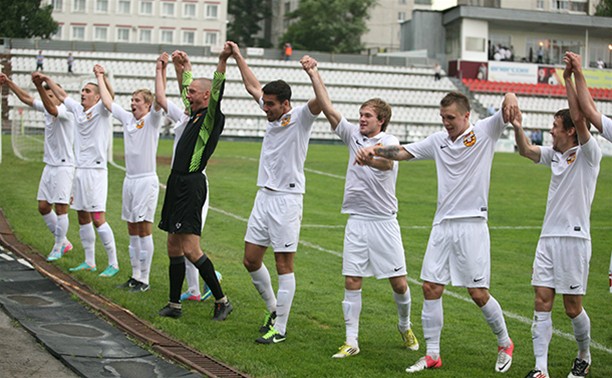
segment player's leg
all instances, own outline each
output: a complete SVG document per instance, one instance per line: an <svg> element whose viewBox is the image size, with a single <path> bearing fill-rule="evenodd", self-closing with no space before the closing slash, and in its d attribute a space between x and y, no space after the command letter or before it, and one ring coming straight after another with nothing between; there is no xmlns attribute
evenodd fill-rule
<svg viewBox="0 0 612 378"><path fill-rule="evenodd" d="M264 317L264 321L259 331L263 334L267 333L274 324L277 316L277 300L272 286L270 273L263 261L267 247L255 244L245 241L245 250L243 259L243 263L250 275L253 284L263 300L266 307L266 312Z"/></svg>
<svg viewBox="0 0 612 378"><path fill-rule="evenodd" d="M419 349L419 343L411 328L411 323L410 319L411 313L411 294L410 289L407 283L406 276L404 275L397 277L390 277L389 281L393 290L393 296L397 307L398 315L398 329L402 338L405 347L411 350L415 351Z"/></svg>
<svg viewBox="0 0 612 378"><path fill-rule="evenodd" d="M154 253L154 244L152 234L152 222L146 221L138 222L139 230L139 241L140 248L139 252L140 266L140 284L135 287L132 291L147 291L150 286L150 276L152 261Z"/></svg>
<svg viewBox="0 0 612 378"><path fill-rule="evenodd" d="M113 231L109 224L106 222L105 213L104 211L91 213L94 225L102 242L108 257L108 267L99 275L102 277L112 277L118 273L119 269L117 257L115 240Z"/></svg>
<svg viewBox="0 0 612 378"><path fill-rule="evenodd" d="M442 296L446 283L451 281L450 251L454 249L452 230L448 222L442 222L432 228L422 266L420 277L423 282L422 289L424 298L421 316L424 340L426 340L426 355L420 359L414 364L406 369L409 374L427 369L438 368L442 366L442 362L440 354L440 342L443 325L443 315Z"/></svg>
<svg viewBox="0 0 612 378"><path fill-rule="evenodd" d="M186 265L186 277L188 288L188 290L181 295L181 301L190 300L194 301L198 301L202 300L202 294L200 290L199 273L198 269L190 261L186 259L185 263ZM205 225L206 220L209 207L209 190L207 190L204 204L202 208L201 215L201 230L203 230ZM209 295L212 295L211 290L205 285ZM206 185L208 188L208 181L206 177Z"/></svg>
<svg viewBox="0 0 612 378"><path fill-rule="evenodd" d="M170 262L169 267L169 301L167 305L159 311L159 316L178 318L182 315L182 310L180 300L180 296L185 274L185 257L182 251L182 238L180 238L180 234L172 233L168 233L167 242L167 249Z"/></svg>
<svg viewBox="0 0 612 378"><path fill-rule="evenodd" d="M140 248L140 239L138 233L138 225L133 222L127 222L128 233L129 237L129 242L128 249L130 262L132 269L131 277L124 283L117 286L118 288L129 289L134 288L140 281L141 270L139 254ZM125 202L125 196L124 199Z"/></svg>
<svg viewBox="0 0 612 378"><path fill-rule="evenodd" d="M585 377L589 372L591 362L590 345L591 339L590 332L591 328L589 316L583 306L583 297L586 293L588 278L589 265L591 256L591 245L590 240L575 238L558 238L560 245L559 250L555 250L555 283L557 288L556 292L563 295L563 302L566 314L571 320L578 351L571 370L568 377Z"/></svg>
<svg viewBox="0 0 612 378"><path fill-rule="evenodd" d="M41 187L43 182L51 184L45 190L47 198L47 202L54 204L56 216L56 224L54 232L55 240L53 251L54 256L49 256L48 260L52 261L60 258L66 253L73 249L72 245L68 240L66 236L69 228L69 222L68 213L74 175L74 167L46 167L44 176L50 179L41 179ZM39 191L39 195L46 196ZM46 175L49 173L50 177Z"/></svg>
<svg viewBox="0 0 612 378"><path fill-rule="evenodd" d="M264 207L267 216L267 220L270 243L275 253L275 260L278 277L278 287L276 305L276 320L274 326L265 334L256 340L259 343L269 344L284 341L286 337L286 329L292 304L296 289L296 280L294 272L294 258L299 241L302 213L303 195L268 193Z"/></svg>
<svg viewBox="0 0 612 378"><path fill-rule="evenodd" d="M360 351L358 342L360 317L362 306L362 298L361 294L362 282L362 277L350 276L345 276L345 288L344 297L342 302L342 306L345 323L345 342L331 358L346 358L358 354Z"/></svg>
<svg viewBox="0 0 612 378"><path fill-rule="evenodd" d="M200 245L200 236L193 234L180 234L184 254L195 266L198 270L202 278L211 291L215 299L215 306L213 320L221 321L225 320L233 310L233 306L223 292L212 262L201 250Z"/></svg>
<svg viewBox="0 0 612 378"><path fill-rule="evenodd" d="M96 240L95 232L90 213L83 210L77 210L77 216L80 228L79 231L81 241L84 251L85 257L85 261L78 266L70 269L70 271L77 271L81 270L96 271L95 250L95 238ZM75 202L77 197L75 193Z"/></svg>

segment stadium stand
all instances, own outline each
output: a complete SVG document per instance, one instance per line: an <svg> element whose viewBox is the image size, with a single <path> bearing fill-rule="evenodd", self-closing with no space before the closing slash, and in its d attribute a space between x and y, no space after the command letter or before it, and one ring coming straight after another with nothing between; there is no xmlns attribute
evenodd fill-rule
<svg viewBox="0 0 612 378"><path fill-rule="evenodd" d="M471 97L474 107L472 121L486 116L486 108L491 105L496 106L500 103L503 93L510 91L517 93L525 116L524 127L549 130L552 113L566 105L564 86L494 82L465 78L461 81L454 81L444 75L440 81L434 81L432 68L365 65L327 62L321 62L319 66L331 96L338 110L352 122L358 122L359 105L368 98L379 97L389 102L393 108L393 117L388 131L398 137L402 143L418 141L433 133L442 129L439 114L439 101L446 91L462 90ZM93 80L92 68L95 63L102 64L111 75L117 103L126 108L130 106L131 92L137 88L154 88L154 61L158 56L151 54L75 51L74 77L67 74L66 59L67 51L45 51L45 73L55 78L72 96L77 97L84 80ZM227 118L224 136L240 138L262 138L265 128L265 117L244 89L238 68L230 60L224 97L223 108ZM293 104L301 104L314 95L309 80L297 62L249 58L249 64L263 84L268 81L282 79L290 83L293 91ZM36 49L11 49L12 79L19 85L35 92L30 76L35 67ZM17 110L21 105L14 96L9 96L9 118L25 123L31 123L33 127L43 127L42 115L27 109ZM191 60L195 77L210 77L216 66L217 58L192 56ZM605 114L612 115L612 89L591 88L598 108ZM329 131L328 123L321 117L314 125L312 138L316 140L339 141L337 137ZM169 66L167 92L169 99L181 106L173 68ZM514 142L510 127L504 138ZM544 143L550 143L550 136L544 132ZM115 121L115 132L120 133L120 124Z"/></svg>

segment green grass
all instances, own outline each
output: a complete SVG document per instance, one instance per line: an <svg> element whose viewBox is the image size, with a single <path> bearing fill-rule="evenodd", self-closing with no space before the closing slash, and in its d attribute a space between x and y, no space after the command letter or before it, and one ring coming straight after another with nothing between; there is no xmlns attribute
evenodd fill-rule
<svg viewBox="0 0 612 378"><path fill-rule="evenodd" d="M127 250L127 228L120 218L123 171L109 166L109 192L107 218L115 233L122 272L112 279L102 279L91 273L79 272L73 275L99 293L125 307L169 334L253 376L262 377L405 377L404 369L423 355L425 345L422 335L420 315L423 297L419 286L411 283L413 329L423 345L418 353L404 350L396 329L397 315L388 281L364 280L360 336L361 355L340 362L329 358L344 341L344 323L342 314L343 282L340 257L346 216L340 214L344 180L315 172L345 176L348 152L342 145L311 145L306 164L307 180L300 248L296 257L297 290L288 326L288 340L280 345L264 346L254 344L265 308L242 264L244 232L255 194L260 143L221 141L208 167L211 209L202 237L202 246L224 278L222 285L236 307L229 319L222 323L212 322L212 302L184 304L183 317L179 320L160 318L155 314L166 303L168 292L166 235L154 228L155 254L151 276L152 290L138 295L115 290L115 285L128 279L131 272ZM533 312L533 291L530 285L531 265L544 213L550 173L548 168L536 165L514 154L497 154L494 161L489 202L492 252L492 276L491 291L506 312L516 315L505 319L516 346L514 365L506 377L523 377L533 366L530 322ZM612 330L609 326L611 299L607 279L611 245L612 158L604 158L592 212L593 251L588 293L584 301L591 320L593 341L606 348L592 347L593 377L612 377ZM496 341L478 308L468 300L444 296L445 319L441 345L444 367L434 372L422 372L419 377L492 377L496 351ZM396 189L400 205L399 222L402 227L409 277L417 280L436 205L436 176L434 162L402 162ZM18 161L10 151L9 138L5 136L3 161L0 165L0 203L18 237L46 255L54 242L36 209L36 192L43 163ZM576 352L575 341L555 335L550 346L549 366L551 377L566 376ZM76 214L71 211L69 237L75 244L75 250L55 264L65 270L82 262L83 254L79 241ZM554 327L565 334L572 334L572 327L562 308L562 300L558 296L553 313ZM98 266L105 267L107 258L98 237L96 250ZM170 140L161 140L158 155L169 157L173 148ZM119 138L115 142L115 160L121 164L123 146ZM160 181L165 182L169 171L168 165L159 164ZM277 287L272 252L265 257ZM448 287L447 291L468 299L465 289ZM164 194L161 190L159 212Z"/></svg>

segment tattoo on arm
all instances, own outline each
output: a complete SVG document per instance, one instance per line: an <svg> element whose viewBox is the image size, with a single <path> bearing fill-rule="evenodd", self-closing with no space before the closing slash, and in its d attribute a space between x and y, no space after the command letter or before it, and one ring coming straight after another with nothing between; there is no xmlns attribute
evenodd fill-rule
<svg viewBox="0 0 612 378"><path fill-rule="evenodd" d="M375 154L378 156L390 159L396 159L399 153L399 147L397 146L389 146L385 147L379 147L375 149Z"/></svg>

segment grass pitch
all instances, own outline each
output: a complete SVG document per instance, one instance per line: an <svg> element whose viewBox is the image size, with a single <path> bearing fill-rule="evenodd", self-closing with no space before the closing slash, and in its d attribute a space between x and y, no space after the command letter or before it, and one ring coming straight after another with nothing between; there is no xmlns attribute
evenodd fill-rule
<svg viewBox="0 0 612 378"><path fill-rule="evenodd" d="M423 355L425 350L420 317L423 297L418 282L420 268L436 206L437 183L434 162L400 162L397 191L400 207L399 218L405 247L412 301L413 328L422 345L418 353L403 349L396 327L397 316L390 286L386 280L365 279L360 327L360 355L344 360L331 360L331 356L344 341L344 323L341 306L343 295L341 260L345 216L340 214L348 152L344 145L311 145L306 162L307 185L300 245L296 258L297 289L289 321L286 342L269 346L254 344L265 308L242 264L243 238L255 194L260 142L233 142L222 140L208 166L211 208L202 237L202 247L223 275L222 285L236 308L226 322L212 322L212 302L185 303L181 320L160 318L156 312L167 303L168 292L166 235L154 227L155 254L151 276L151 291L144 293L127 293L114 288L130 277L127 228L120 218L123 171L109 165L109 189L107 219L115 234L121 271L115 278L104 279L85 271L74 275L97 291L173 336L253 376L264 377L398 377L407 375L403 370ZM494 158L489 201L489 219L492 254L492 274L491 291L505 311L509 332L516 345L513 366L505 377L522 377L534 367L530 328L533 311L533 291L530 285L531 266L544 214L550 174L548 167L536 165L518 155L499 153ZM612 330L609 326L612 297L608 290L608 271L612 241L612 158L603 158L591 217L593 245L589 286L584 303L592 321L592 377L612 377ZM443 368L419 373L424 377L495 377L496 341L480 311L469 299L465 289L448 287L444 298L444 326L441 343ZM37 211L35 198L43 163L17 160L10 151L9 138L4 138L4 158L0 166L0 203L18 237L46 255L53 245L53 239ZM567 376L576 352L570 320L564 314L561 297L557 296L553 314L554 335L549 349L549 371L552 377ZM83 252L79 240L76 213L71 211L69 237L76 249L55 264L66 270L83 262ZM168 176L172 142L163 139L160 143L158 174L163 184ZM96 251L99 268L107 266L106 254L98 238ZM115 161L122 166L123 147L121 139L115 139ZM270 250L265 260L277 288L273 257ZM158 208L158 220L164 193L162 188Z"/></svg>

